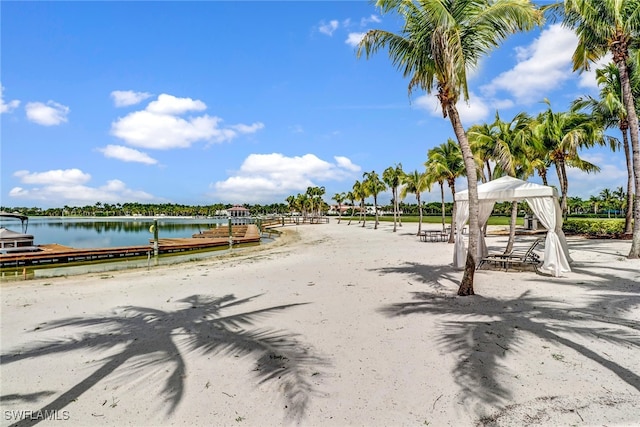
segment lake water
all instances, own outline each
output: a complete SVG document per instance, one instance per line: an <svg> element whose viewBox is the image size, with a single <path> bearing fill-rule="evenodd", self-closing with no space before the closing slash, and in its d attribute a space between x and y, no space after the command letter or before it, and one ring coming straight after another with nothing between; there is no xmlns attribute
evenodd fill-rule
<svg viewBox="0 0 640 427"><path fill-rule="evenodd" d="M34 245L50 244L54 243L75 248L97 248L142 245L148 245L153 236L150 228L154 223L154 219L150 217L132 218L89 218L67 217L60 218L48 217L30 217L28 223L27 234L34 236ZM194 234L207 229L228 225L228 219L194 218L158 218L159 238L181 238L190 237ZM0 218L0 225L17 232L22 232L20 221L15 219Z"/></svg>

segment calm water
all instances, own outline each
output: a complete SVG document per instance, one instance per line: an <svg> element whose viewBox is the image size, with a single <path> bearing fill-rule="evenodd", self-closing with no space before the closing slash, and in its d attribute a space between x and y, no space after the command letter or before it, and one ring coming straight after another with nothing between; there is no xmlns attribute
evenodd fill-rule
<svg viewBox="0 0 640 427"><path fill-rule="evenodd" d="M90 248L141 245L148 245L153 236L149 228L154 223L153 218L125 218L121 219L107 218L71 218L29 217L27 233L34 236L34 244L37 245L54 243L75 248ZM165 219L158 219L159 233L159 238L179 238L190 237L194 234L210 228L215 228L218 223L225 227L228 223L226 219L216 219L169 218ZM17 232L22 232L19 220L1 218L0 225Z"/></svg>

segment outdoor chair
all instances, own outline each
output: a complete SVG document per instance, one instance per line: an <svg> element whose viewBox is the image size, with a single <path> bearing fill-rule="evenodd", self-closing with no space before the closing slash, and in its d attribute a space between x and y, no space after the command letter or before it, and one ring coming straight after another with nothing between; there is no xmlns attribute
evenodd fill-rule
<svg viewBox="0 0 640 427"><path fill-rule="evenodd" d="M507 271L510 267L523 266L532 266L537 273L538 268L542 262L538 254L534 252L537 246L544 242L544 238L538 238L533 242L529 248L524 251L513 251L507 254L491 254L481 259L477 268L479 269L485 264L490 264L499 266Z"/></svg>

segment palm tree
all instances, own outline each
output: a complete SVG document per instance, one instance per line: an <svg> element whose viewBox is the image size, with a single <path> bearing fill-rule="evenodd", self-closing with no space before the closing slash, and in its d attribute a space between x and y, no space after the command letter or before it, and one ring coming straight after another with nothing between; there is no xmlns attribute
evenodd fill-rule
<svg viewBox="0 0 640 427"><path fill-rule="evenodd" d="M640 17L638 0L621 1L605 0L564 0L563 15L563 24L575 30L579 40L578 45L573 55L573 65L574 71L589 70L591 63L599 60L608 53L612 53L613 61L618 68L623 101L627 114L633 154L633 161L634 179L636 191L640 188L640 152L639 123L633 94L629 69L629 62L632 50L637 50L640 46ZM632 259L640 258L640 204L636 203L634 211L634 223L631 249L628 257ZM560 11L561 5L552 5L551 10Z"/></svg>
<svg viewBox="0 0 640 427"><path fill-rule="evenodd" d="M351 211L348 224L346 225L350 225L352 218L354 214L355 203L356 197L353 191L350 191L345 194L345 198L351 202Z"/></svg>
<svg viewBox="0 0 640 427"><path fill-rule="evenodd" d="M533 128L531 119L526 113L519 113L509 122L502 121L498 113L496 113L496 118L492 126L495 130L493 133L495 137L494 156L497 163L494 171L500 175L505 174L517 178L525 180L534 173L534 165L528 160L533 157L532 153L536 150L535 145L537 141L531 137ZM518 209L518 201L512 201L509 239L504 253L511 253L515 239L515 231Z"/></svg>
<svg viewBox="0 0 640 427"><path fill-rule="evenodd" d="M417 170L412 171L414 172L404 174L402 181L403 185L400 192L400 198L403 199L410 193L415 195L419 212L419 219L417 235L420 235L421 231L421 226L423 217L423 213L421 201L421 193L429 189L427 172L420 172Z"/></svg>
<svg viewBox="0 0 640 427"><path fill-rule="evenodd" d="M338 205L338 211L339 215L338 224L340 224L342 213L341 205L342 203L345 199L345 193L335 193L332 199L335 200Z"/></svg>
<svg viewBox="0 0 640 427"><path fill-rule="evenodd" d="M454 243L455 237L455 230L453 225L457 208L455 198L455 180L459 177L465 174L465 170L463 158L459 145L455 143L454 139L449 138L447 142L433 148L428 151L428 159L425 163L428 173L432 177L436 179L440 178L446 180L451 191L453 200L452 221L452 225L449 237L449 243Z"/></svg>
<svg viewBox="0 0 640 427"><path fill-rule="evenodd" d="M584 98L579 98L573 103L578 108L586 108L594 118L601 121L606 129L617 125L622 135L622 142L627 168L627 195L624 234L632 234L633 204L633 165L629 145L629 123L623 101L618 68L614 63L610 63L606 67L596 70L596 78L600 88L599 99L588 96ZM640 79L638 73L634 73L632 89L636 98L640 97Z"/></svg>
<svg viewBox="0 0 640 427"><path fill-rule="evenodd" d="M365 201L366 197L368 197L368 191L366 185L358 180L357 179L352 188L353 194L360 203L360 218L359 222L362 221L362 227L365 227L366 221L366 214L364 213Z"/></svg>
<svg viewBox="0 0 640 427"><path fill-rule="evenodd" d="M410 94L416 88L430 92L435 91L442 108L443 117L450 120L464 159L469 191L469 220L470 228L469 245L464 273L458 291L459 295L474 295L473 281L476 264L478 237L478 205L476 164L456 106L459 100L468 100L467 71L475 67L479 60L500 44L510 34L531 29L542 22L542 13L528 0L379 0L375 3L383 13L396 12L404 22L400 34L379 30L371 30L365 34L358 47L358 57L364 52L368 57L382 48L388 47L390 59L410 80L408 88Z"/></svg>
<svg viewBox="0 0 640 427"><path fill-rule="evenodd" d="M396 232L397 228L396 224L398 216L398 188L400 185L403 176L402 165L397 163L395 167L388 167L383 173L382 178L385 184L390 188L392 192L394 216L394 223L393 232Z"/></svg>
<svg viewBox="0 0 640 427"><path fill-rule="evenodd" d="M566 217L567 209L568 181L566 167L574 167L588 173L599 171L599 167L580 158L578 153L579 149L605 144L610 138L605 137L602 125L594 120L590 115L581 112L574 107L567 112L554 112L551 108L549 101L545 99L548 109L537 116L533 136L537 143L545 147L551 160L555 166L560 186L562 212Z"/></svg>
<svg viewBox="0 0 640 427"><path fill-rule="evenodd" d="M367 190L367 194L373 196L374 201L375 221L374 225L374 229L377 229L379 222L378 210L377 197L379 193L386 190L386 186L379 176L374 170L370 172L365 172L363 175L363 185Z"/></svg>

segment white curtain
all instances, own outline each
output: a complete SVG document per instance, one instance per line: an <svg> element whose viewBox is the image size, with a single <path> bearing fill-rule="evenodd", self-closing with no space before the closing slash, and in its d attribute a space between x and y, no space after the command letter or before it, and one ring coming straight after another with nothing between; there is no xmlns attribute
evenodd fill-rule
<svg viewBox="0 0 640 427"><path fill-rule="evenodd" d="M466 201L456 201L457 207L456 216L454 220L455 228L455 237L454 256L453 263L456 268L464 268L466 260L466 249L462 231L469 217L469 203Z"/></svg>
<svg viewBox="0 0 640 427"><path fill-rule="evenodd" d="M562 223L561 213L559 216L558 213L558 201L551 197L539 197L535 198L527 198L526 200L536 216L548 231L546 235L544 257L544 263L539 269L559 277L562 273L571 271L569 264L568 248L565 237L561 229ZM558 215L561 219L558 222Z"/></svg>
<svg viewBox="0 0 640 427"><path fill-rule="evenodd" d="M457 209L455 221L455 236L454 259L454 266L458 268L464 268L466 261L466 247L463 235L463 229L469 218L469 204L467 200L457 202ZM482 229L484 225L488 220L491 215L495 201L479 201L479 213L478 218L479 226L478 245L477 252L478 260L488 255L488 250Z"/></svg>
<svg viewBox="0 0 640 427"><path fill-rule="evenodd" d="M489 252L486 243L484 234L482 230L485 224L488 220L493 210L496 201L482 200L479 203L479 212L478 219L479 233L478 237L477 260L478 261L487 256Z"/></svg>

